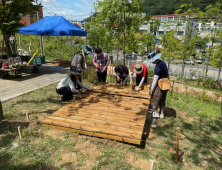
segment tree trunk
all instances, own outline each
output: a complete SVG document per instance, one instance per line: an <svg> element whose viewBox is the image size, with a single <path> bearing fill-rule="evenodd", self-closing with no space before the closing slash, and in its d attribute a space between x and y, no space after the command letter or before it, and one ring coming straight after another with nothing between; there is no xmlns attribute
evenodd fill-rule
<svg viewBox="0 0 222 170"><path fill-rule="evenodd" d="M0 99L0 121L4 119L5 119L3 115L3 111L1 101Z"/></svg>
<svg viewBox="0 0 222 170"><path fill-rule="evenodd" d="M1 53L1 58L2 58L4 50L3 47L4 49L4 34L3 36L3 40Z"/></svg>
<svg viewBox="0 0 222 170"><path fill-rule="evenodd" d="M4 37L4 40L6 45L7 57L8 58L12 56L11 48L10 47L9 36L5 33L3 33Z"/></svg>
<svg viewBox="0 0 222 170"><path fill-rule="evenodd" d="M169 72L170 64L171 62L169 60L168 65L168 70Z"/></svg>
<svg viewBox="0 0 222 170"><path fill-rule="evenodd" d="M222 128L222 94L221 96L221 130Z"/></svg>
<svg viewBox="0 0 222 170"><path fill-rule="evenodd" d="M219 83L220 79L221 67L219 67L218 76L218 81Z"/></svg>
<svg viewBox="0 0 222 170"><path fill-rule="evenodd" d="M119 48L119 38L118 36L118 40L117 51L117 59L116 63L118 66L118 60L119 54L118 56Z"/></svg>
<svg viewBox="0 0 222 170"><path fill-rule="evenodd" d="M205 87L205 83L208 70L208 58L206 61L206 66L205 70L206 68L205 73L203 83L204 88Z"/></svg>
<svg viewBox="0 0 222 170"><path fill-rule="evenodd" d="M182 64L182 73L180 81L181 80L182 80L184 76L185 64ZM183 62L184 62L184 61L183 60Z"/></svg>

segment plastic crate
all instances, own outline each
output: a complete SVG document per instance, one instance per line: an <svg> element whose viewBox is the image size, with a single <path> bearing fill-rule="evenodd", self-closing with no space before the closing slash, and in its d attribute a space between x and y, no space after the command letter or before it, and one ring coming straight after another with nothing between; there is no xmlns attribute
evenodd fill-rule
<svg viewBox="0 0 222 170"><path fill-rule="evenodd" d="M31 64L36 64L40 65L45 64L45 56L35 56L30 63ZM31 57L30 58L31 60Z"/></svg>

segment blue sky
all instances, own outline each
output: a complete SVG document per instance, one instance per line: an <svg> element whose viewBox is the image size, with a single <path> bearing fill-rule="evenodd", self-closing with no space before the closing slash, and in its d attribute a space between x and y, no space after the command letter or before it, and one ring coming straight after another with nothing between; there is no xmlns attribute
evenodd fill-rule
<svg viewBox="0 0 222 170"><path fill-rule="evenodd" d="M91 15L91 9L93 13L94 11L93 5L96 0L42 0L43 10L43 16L52 16L54 15L59 16L63 16L68 20L76 20L80 21L89 16Z"/></svg>

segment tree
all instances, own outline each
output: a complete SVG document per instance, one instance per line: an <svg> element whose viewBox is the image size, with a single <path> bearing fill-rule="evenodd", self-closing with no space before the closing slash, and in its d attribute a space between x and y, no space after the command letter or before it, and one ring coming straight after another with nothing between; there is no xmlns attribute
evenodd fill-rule
<svg viewBox="0 0 222 170"><path fill-rule="evenodd" d="M220 35L221 33L220 29L217 24L219 22L221 22L222 16L221 2L219 1L217 1L221 3L217 3L214 5L211 4L209 5L205 8L205 12L202 15L203 24L204 23L209 22L212 24L206 25L205 23L205 28L209 30L210 30L210 32L207 37L211 43L211 45L213 48L214 44L215 43L219 41L217 40L222 40ZM214 53L214 49L212 48L212 50L208 50L207 53L205 61L205 73L203 83L204 87L205 86L205 82L208 70L208 68L210 57L210 53ZM218 67L216 64L215 67Z"/></svg>
<svg viewBox="0 0 222 170"><path fill-rule="evenodd" d="M153 35L148 33L144 34L143 34L141 39L142 45L143 43L146 48L148 54L149 51L149 46L150 48L153 44Z"/></svg>
<svg viewBox="0 0 222 170"><path fill-rule="evenodd" d="M182 68L182 72L181 79L182 80L184 76L185 66L186 65L185 60L189 58L195 54L195 47L196 37L191 37L192 31L195 31L192 29L192 25L191 20L193 16L195 16L196 13L199 13L199 9L197 9L193 8L192 3L188 4L184 3L186 4L182 4L179 9L175 12L176 14L181 13L181 11L187 10L185 11L187 12L182 13L183 21L186 22L187 27L186 34L182 40L180 44L180 49L181 49L179 58L183 60Z"/></svg>
<svg viewBox="0 0 222 170"><path fill-rule="evenodd" d="M163 45L163 49L161 50L162 54L162 58L166 58L166 60L168 63L168 71L170 67L170 64L173 58L178 55L178 50L179 52L178 45L180 41L173 35L175 35L175 31L171 30L166 33L166 35L164 35L162 39Z"/></svg>
<svg viewBox="0 0 222 170"><path fill-rule="evenodd" d="M132 1L126 0L106 0L102 1L97 1L95 5L95 10L100 12L96 17L92 24L90 29L94 29L93 27L98 24L105 23L107 29L103 29L107 32L104 36L111 34L116 36L116 40L118 39L119 42L122 42L123 46L124 63L125 65L125 47L128 46L132 46L132 43L126 41L127 39L131 39L132 35L137 32L141 24L141 18L140 14L142 11L142 5L141 0L130 0ZM113 28L115 28L115 35L113 29ZM105 42L108 43L110 42Z"/></svg>
<svg viewBox="0 0 222 170"><path fill-rule="evenodd" d="M8 57L11 57L12 53L10 46L9 37L14 34L18 32L18 28L19 28L23 26L24 25L19 22L21 19L20 15L27 15L27 14L32 12L33 11L37 11L39 7L40 3L39 5L38 0L2 0L0 3L0 30L2 31L3 37L4 40L6 45L6 49ZM38 6L34 6L33 3L36 3L37 5Z"/></svg>
<svg viewBox="0 0 222 170"><path fill-rule="evenodd" d="M220 79L220 76L222 64L222 52L221 54L222 49L222 45L221 44L219 45L214 48L213 49L213 56L211 58L211 62L210 60L211 65L215 68L219 68L218 74L218 78L217 79L219 83Z"/></svg>

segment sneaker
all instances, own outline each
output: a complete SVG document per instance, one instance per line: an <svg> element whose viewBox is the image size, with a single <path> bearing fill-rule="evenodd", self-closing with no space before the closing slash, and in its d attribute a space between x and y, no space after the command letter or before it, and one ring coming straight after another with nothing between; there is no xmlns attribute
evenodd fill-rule
<svg viewBox="0 0 222 170"><path fill-rule="evenodd" d="M152 115L154 118L158 118L159 117L159 113L153 112Z"/></svg>
<svg viewBox="0 0 222 170"><path fill-rule="evenodd" d="M161 113L159 117L162 118L164 118L164 113Z"/></svg>

